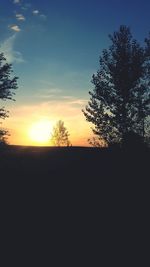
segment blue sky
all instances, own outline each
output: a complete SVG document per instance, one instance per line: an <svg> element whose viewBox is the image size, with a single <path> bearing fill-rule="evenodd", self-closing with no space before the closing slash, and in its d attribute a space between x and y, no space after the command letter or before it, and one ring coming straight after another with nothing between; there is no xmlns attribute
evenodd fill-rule
<svg viewBox="0 0 150 267"><path fill-rule="evenodd" d="M62 116L70 128L69 120L72 120L74 125L80 121L85 120L81 111L89 97L88 92L92 86L90 82L92 74L97 70L99 57L103 48L107 48L109 44L108 34L113 33L122 24L129 25L135 38L142 42L148 34L150 30L150 18L149 14L150 8L150 1L142 0L144 1L94 0L78 0L74 1L70 0L57 0L53 1L43 0L0 0L0 50L5 53L8 62L12 63L15 74L19 77L19 87L16 93L16 100L15 104L10 102L6 103L12 114L8 120L8 128L15 129L15 125L26 119L23 119L23 112L32 115L32 111L39 109L38 114L44 114L40 116L49 117L48 111L52 113L54 118L56 119ZM69 116L65 115L61 112L65 107L69 110L73 108L74 117ZM47 113L42 112L42 106L46 107ZM61 108L56 113L56 106ZM35 114L32 119L38 119ZM84 138L82 132L81 137Z"/></svg>

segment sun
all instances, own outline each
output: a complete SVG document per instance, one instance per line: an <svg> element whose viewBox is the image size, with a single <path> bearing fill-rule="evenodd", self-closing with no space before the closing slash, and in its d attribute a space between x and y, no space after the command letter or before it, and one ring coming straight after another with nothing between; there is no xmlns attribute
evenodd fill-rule
<svg viewBox="0 0 150 267"><path fill-rule="evenodd" d="M51 133L52 129L52 123L49 121L41 121L37 122L33 124L32 125L29 130L29 137L32 141L33 142L39 144L45 144L49 142L50 142Z"/></svg>

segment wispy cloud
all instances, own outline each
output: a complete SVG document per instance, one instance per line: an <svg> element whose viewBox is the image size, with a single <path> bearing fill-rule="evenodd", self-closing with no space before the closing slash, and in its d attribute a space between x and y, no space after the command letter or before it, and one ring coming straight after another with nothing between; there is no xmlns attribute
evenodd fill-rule
<svg viewBox="0 0 150 267"><path fill-rule="evenodd" d="M25 17L21 14L16 14L16 19L20 21L25 21Z"/></svg>
<svg viewBox="0 0 150 267"><path fill-rule="evenodd" d="M85 106L85 103L87 103L87 99L77 98L75 98L69 101L70 106L71 105L80 106Z"/></svg>
<svg viewBox="0 0 150 267"><path fill-rule="evenodd" d="M38 15L39 14L39 10L33 10L33 12L31 12L35 15Z"/></svg>
<svg viewBox="0 0 150 267"><path fill-rule="evenodd" d="M47 16L43 14L40 14L40 18L43 20L46 20L47 18Z"/></svg>
<svg viewBox="0 0 150 267"><path fill-rule="evenodd" d="M20 2L20 0L14 0L13 3L15 4L19 4Z"/></svg>
<svg viewBox="0 0 150 267"><path fill-rule="evenodd" d="M47 18L48 17L44 14L41 14L39 10L34 10L32 11L33 15L39 16L38 17L42 20L46 20Z"/></svg>
<svg viewBox="0 0 150 267"><path fill-rule="evenodd" d="M13 25L9 26L10 29L16 32L20 32L21 30L19 26L17 25Z"/></svg>
<svg viewBox="0 0 150 267"><path fill-rule="evenodd" d="M26 3L22 5L21 8L21 9L25 11L31 8L32 4L31 6L31 3Z"/></svg>
<svg viewBox="0 0 150 267"><path fill-rule="evenodd" d="M48 88L44 89L45 88L41 89L36 93L36 97L38 98L45 99L55 99L57 96L57 98L59 97L60 99L60 93L62 93L62 89L58 88Z"/></svg>
<svg viewBox="0 0 150 267"><path fill-rule="evenodd" d="M13 35L7 39L2 43L1 42L0 48L1 52L3 52L6 59L8 63L13 63L13 62L17 63L21 63L25 61L24 60L22 54L19 52L14 50L14 46L16 39L16 34Z"/></svg>
<svg viewBox="0 0 150 267"><path fill-rule="evenodd" d="M57 102L65 103L73 107L80 107L80 108L84 107L87 102L87 99L83 98L79 98L72 95L64 95L64 93L62 89L58 88L50 88L44 89L45 88L41 89L35 94L35 98L40 99L44 99L52 103Z"/></svg>

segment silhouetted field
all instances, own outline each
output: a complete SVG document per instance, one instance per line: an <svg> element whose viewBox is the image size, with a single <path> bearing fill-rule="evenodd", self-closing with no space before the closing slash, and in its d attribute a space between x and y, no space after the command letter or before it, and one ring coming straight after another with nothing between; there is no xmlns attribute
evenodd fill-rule
<svg viewBox="0 0 150 267"><path fill-rule="evenodd" d="M14 177L24 178L42 178L40 179L49 178L71 178L76 177L76 179L86 178L103 180L106 178L109 179L116 177L121 179L124 177L129 178L140 177L142 178L147 177L149 168L149 151L147 150L141 151L137 149L136 151L124 151L117 149L103 149L88 147L37 147L15 146L8 146L8 147L0 151L1 155L0 161L1 175L3 177L16 178Z"/></svg>

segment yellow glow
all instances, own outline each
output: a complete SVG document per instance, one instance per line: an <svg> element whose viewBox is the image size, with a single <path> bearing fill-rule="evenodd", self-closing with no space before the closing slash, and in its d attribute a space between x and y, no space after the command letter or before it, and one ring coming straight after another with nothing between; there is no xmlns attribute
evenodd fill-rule
<svg viewBox="0 0 150 267"><path fill-rule="evenodd" d="M23 105L14 106L10 107L8 106L11 116L3 122L3 127L7 129L10 133L10 136L7 138L10 145L40 146L53 146L51 139L51 133L53 128L58 120L62 120L70 135L69 139L73 147L74 146L90 146L87 140L93 136L93 134L91 131L90 125L85 119L81 111L82 108L84 108L84 105L74 106L71 101L70 104L70 99L63 103L58 101L46 102L42 102L37 104Z"/></svg>
<svg viewBox="0 0 150 267"><path fill-rule="evenodd" d="M49 141L50 141L51 134L52 130L53 127L51 122L49 121L40 121L36 123L34 123L31 127L30 129L29 127L29 137L33 142L41 144L41 145L47 143Z"/></svg>

